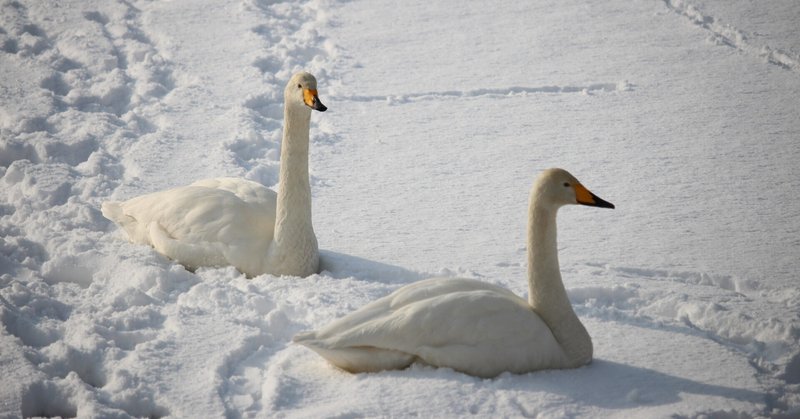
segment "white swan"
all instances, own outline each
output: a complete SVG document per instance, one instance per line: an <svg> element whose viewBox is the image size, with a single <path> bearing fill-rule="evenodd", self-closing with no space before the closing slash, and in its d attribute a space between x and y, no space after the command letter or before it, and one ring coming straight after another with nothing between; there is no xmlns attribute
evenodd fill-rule
<svg viewBox="0 0 800 419"><path fill-rule="evenodd" d="M559 271L556 237L556 211L565 204L578 204L611 208L615 207L591 193L567 172L561 169L549 169L540 175L532 188L530 199L528 233L528 270L529 296L528 302L504 288L474 280L454 278L432 278L402 287L389 295L335 321L318 331L300 333L294 337L294 342L307 346L338 367L351 372L364 372L404 368L416 361L440 367L446 367L480 377L493 377L504 372L521 373L544 369L577 367L589 363L592 358L591 338L571 307Z"/></svg>
<svg viewBox="0 0 800 419"><path fill-rule="evenodd" d="M311 202L308 168L309 130L311 110L323 111L327 109L318 98L316 80L310 73L301 72L292 76L284 91L284 129L281 150L278 194L256 182L238 178L220 178L201 180L190 185L137 197L124 202L105 202L102 206L102 214L123 228L132 242L150 245L158 252L189 267L232 265L250 277L264 274L306 276L317 272L319 263L318 245L312 225Z"/></svg>

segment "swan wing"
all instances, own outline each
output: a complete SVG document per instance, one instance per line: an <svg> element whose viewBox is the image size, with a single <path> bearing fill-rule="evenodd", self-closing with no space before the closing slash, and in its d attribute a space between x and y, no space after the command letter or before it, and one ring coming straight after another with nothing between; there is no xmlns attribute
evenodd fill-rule
<svg viewBox="0 0 800 419"><path fill-rule="evenodd" d="M201 181L191 185L145 195L120 203L111 202L103 204L103 214L124 228L132 242L151 245L159 252L190 267L231 264L248 274L259 269L273 236L275 213L274 192L254 182L224 178Z"/></svg>
<svg viewBox="0 0 800 419"><path fill-rule="evenodd" d="M266 187L259 183L245 179L239 178L224 177L222 178L212 178L200 180L193 183L189 186L197 186L228 191L232 193L245 202L269 206L274 211L276 205L277 197L276 192Z"/></svg>
<svg viewBox="0 0 800 419"><path fill-rule="evenodd" d="M347 362L346 369L353 371L370 370L375 368L358 369L359 361L371 368L373 361L368 357L379 351L402 354L411 359L405 365L416 359L435 366L452 368L475 376L492 377L506 371L521 373L548 367L554 364L564 356L561 349L547 326L525 301L503 288L473 280L440 278L420 282L400 289L331 324L322 330L298 336L295 341L310 347L337 365L336 358L344 358ZM344 356L359 350L363 351L356 358Z"/></svg>
<svg viewBox="0 0 800 419"><path fill-rule="evenodd" d="M381 318L406 306L426 300L459 291L476 290L490 290L514 298L514 294L507 289L480 281L460 278L430 278L401 287L388 295L371 302L357 310L330 323L318 331L313 333L321 337L333 336L355 328L370 321Z"/></svg>

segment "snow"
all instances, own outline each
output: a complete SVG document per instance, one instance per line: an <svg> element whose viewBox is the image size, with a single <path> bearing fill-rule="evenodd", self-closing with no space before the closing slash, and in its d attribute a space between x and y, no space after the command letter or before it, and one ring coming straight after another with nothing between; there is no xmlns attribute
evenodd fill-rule
<svg viewBox="0 0 800 419"><path fill-rule="evenodd" d="M593 2L438 2L377 0L278 2L261 0L1 1L0 14L0 417L316 417L408 416L555 417L791 417L800 415L800 290L800 206L794 203L800 186L800 36L796 1L649 0ZM525 225L528 188L541 169L563 166L618 209L567 208L559 216L560 265L573 306L594 340L596 361L584 368L479 379L448 370L416 365L407 370L353 375L334 369L308 349L288 343L296 332L317 328L405 284L434 275L464 276L496 283L525 296ZM216 176L242 176L273 187L277 182L284 82L300 68L315 73L327 112L312 115L311 169L315 227L322 251L322 273L305 278L260 276L249 280L231 267L198 269L194 274L145 247L128 243L119 229L100 215L100 204Z"/></svg>

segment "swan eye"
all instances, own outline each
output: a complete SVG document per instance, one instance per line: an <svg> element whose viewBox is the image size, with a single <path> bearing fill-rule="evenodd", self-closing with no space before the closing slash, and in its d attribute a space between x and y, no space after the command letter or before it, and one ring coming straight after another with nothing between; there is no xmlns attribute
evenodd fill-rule
<svg viewBox="0 0 800 419"><path fill-rule="evenodd" d="M302 85L300 84L297 85L298 88L302 88Z"/></svg>
<svg viewBox="0 0 800 419"><path fill-rule="evenodd" d="M563 185L565 187L570 187L570 184L568 182L564 182Z"/></svg>

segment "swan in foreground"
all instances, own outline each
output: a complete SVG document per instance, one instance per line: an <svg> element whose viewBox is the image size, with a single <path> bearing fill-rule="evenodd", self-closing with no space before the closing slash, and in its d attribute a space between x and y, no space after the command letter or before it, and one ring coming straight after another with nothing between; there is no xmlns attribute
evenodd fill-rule
<svg viewBox="0 0 800 419"><path fill-rule="evenodd" d="M609 208L615 207L591 193L569 173L561 169L549 169L540 175L533 186L530 196L528 227L528 272L529 296L527 302L505 288L470 279L450 278L432 278L408 285L337 320L318 331L303 332L294 337L294 342L307 346L336 366L350 372L367 372L404 368L416 361L439 367L446 367L479 377L494 377L504 372L523 373L544 369L579 367L591 361L593 348L591 338L571 307L560 274L557 251L556 228L556 212L562 205L575 204Z"/></svg>
<svg viewBox="0 0 800 419"><path fill-rule="evenodd" d="M318 245L312 225L311 198L308 169L310 110L326 111L318 97L316 80L310 73L302 72L292 76L284 91L284 128L281 149L279 184L277 193L255 182L239 178L217 178L201 180L190 185L137 197L124 202L105 202L102 206L102 214L123 228L132 242L150 245L158 252L192 269L201 266L233 266L250 277L263 274L307 276L317 272L319 263Z"/></svg>

